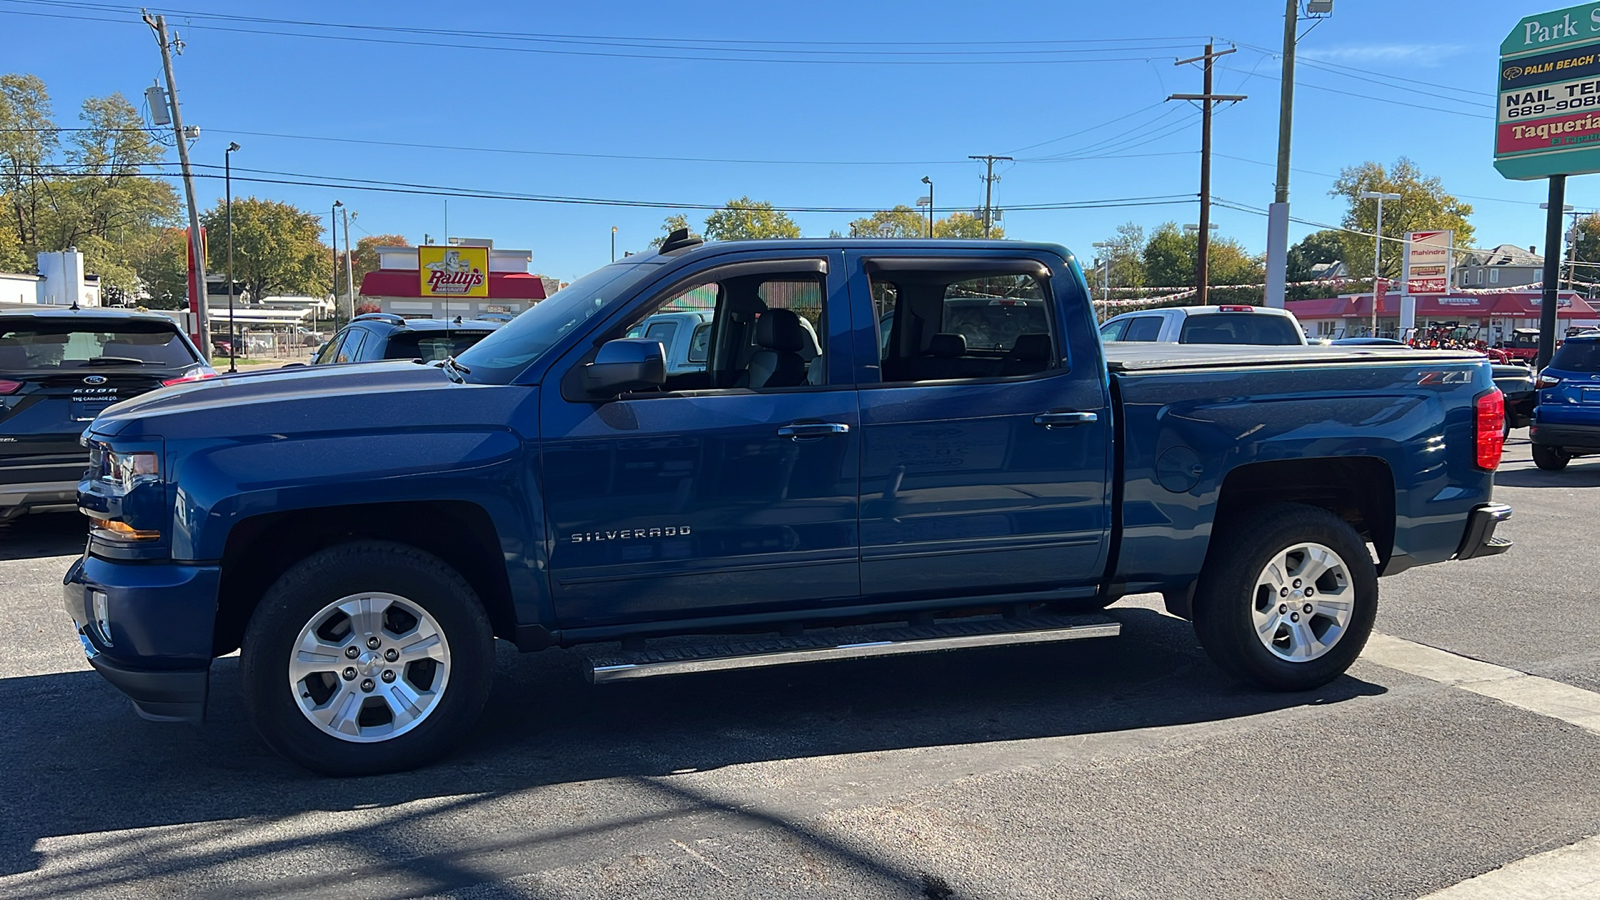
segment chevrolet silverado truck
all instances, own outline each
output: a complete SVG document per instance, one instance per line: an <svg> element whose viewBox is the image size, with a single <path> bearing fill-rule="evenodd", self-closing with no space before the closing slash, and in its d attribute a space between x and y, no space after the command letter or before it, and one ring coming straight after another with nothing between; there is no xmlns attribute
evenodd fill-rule
<svg viewBox="0 0 1600 900"><path fill-rule="evenodd" d="M1173 613L1192 620L1206 651L1228 674L1266 690L1307 691L1340 676L1359 654L1375 620L1379 575L1507 550L1495 527L1511 510L1490 498L1502 447L1502 398L1482 357L1446 352L1375 353L1341 348L1102 344L1079 263L1059 245L994 241L794 240L703 244L678 232L655 253L627 257L578 280L463 353L429 366L402 361L246 375L163 389L105 410L83 435L92 457L77 502L92 523L85 552L65 576L64 601L90 662L150 719L200 720L214 660L237 649L245 707L264 740L285 757L324 774L376 773L418 766L457 746L490 696L496 638L527 651L586 644L595 682L752 666L1115 635L1120 625L1100 610L1127 594L1160 593ZM670 372L661 342L630 331L689 300L712 311L704 369Z"/></svg>

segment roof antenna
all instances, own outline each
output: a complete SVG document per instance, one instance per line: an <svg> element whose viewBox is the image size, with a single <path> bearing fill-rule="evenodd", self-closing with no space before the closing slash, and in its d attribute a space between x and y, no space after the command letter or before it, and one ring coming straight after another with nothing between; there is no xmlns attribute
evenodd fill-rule
<svg viewBox="0 0 1600 900"><path fill-rule="evenodd" d="M673 230L663 242L659 249L659 253L664 254L681 249L698 246L704 243L701 238L691 236L688 227Z"/></svg>

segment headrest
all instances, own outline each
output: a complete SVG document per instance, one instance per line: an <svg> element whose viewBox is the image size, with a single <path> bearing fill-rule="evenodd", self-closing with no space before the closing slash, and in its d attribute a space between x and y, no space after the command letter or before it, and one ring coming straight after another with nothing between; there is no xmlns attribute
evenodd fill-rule
<svg viewBox="0 0 1600 900"><path fill-rule="evenodd" d="M798 319L804 333L803 344L799 351L800 355L808 362L821 355L821 345L814 327L810 320L802 316Z"/></svg>
<svg viewBox="0 0 1600 900"><path fill-rule="evenodd" d="M958 333L940 333L932 336L927 353L933 356L943 358L958 358L965 355L967 347L965 337Z"/></svg>
<svg viewBox="0 0 1600 900"><path fill-rule="evenodd" d="M1027 333L1018 336L1009 354L1013 359L1031 361L1047 360L1051 358L1053 351L1050 335L1043 333Z"/></svg>
<svg viewBox="0 0 1600 900"><path fill-rule="evenodd" d="M756 343L762 347L780 352L798 353L806 344L806 333L797 314L790 309L776 308L764 311L757 322Z"/></svg>

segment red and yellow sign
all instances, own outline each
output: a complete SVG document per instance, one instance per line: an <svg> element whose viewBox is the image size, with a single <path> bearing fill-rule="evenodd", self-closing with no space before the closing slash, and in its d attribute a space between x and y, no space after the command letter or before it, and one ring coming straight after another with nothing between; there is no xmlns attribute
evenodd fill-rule
<svg viewBox="0 0 1600 900"><path fill-rule="evenodd" d="M485 247L464 247L429 245L419 247L420 296L425 298L488 297L489 250Z"/></svg>

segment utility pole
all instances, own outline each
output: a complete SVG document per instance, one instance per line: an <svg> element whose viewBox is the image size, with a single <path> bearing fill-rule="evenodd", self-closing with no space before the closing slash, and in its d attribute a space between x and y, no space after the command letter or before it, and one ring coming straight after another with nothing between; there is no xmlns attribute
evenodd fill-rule
<svg viewBox="0 0 1600 900"><path fill-rule="evenodd" d="M202 351L209 358L211 347L207 300L204 243L200 226L186 136L182 121L170 51L175 47L181 53L183 44L174 36L173 41L168 40L164 16L151 16L146 12L142 19L155 32L161 52L167 87L168 99L186 195L190 232L190 251L194 260L196 286L192 312L194 316L195 329Z"/></svg>
<svg viewBox="0 0 1600 900"><path fill-rule="evenodd" d="M333 315L336 319L340 313L339 292L339 281L340 269L338 233L338 211L343 205L341 200L335 200L330 210L330 242L332 249L332 298L334 302Z"/></svg>
<svg viewBox="0 0 1600 900"><path fill-rule="evenodd" d="M980 160L986 162L986 174L984 178L986 189L984 212L984 238L990 237L993 218L992 213L992 184L999 178L993 174L993 166L996 161L1012 161L1012 157L1006 156L984 155L969 155L969 159Z"/></svg>
<svg viewBox="0 0 1600 900"><path fill-rule="evenodd" d="M355 297L356 293L353 282L353 268L350 250L349 233L349 210L347 206L342 209L344 237L346 281L346 289L349 296L349 302L352 320L355 316Z"/></svg>
<svg viewBox="0 0 1600 900"><path fill-rule="evenodd" d="M1202 103L1202 144L1200 186L1200 205L1196 272L1197 282L1197 297L1200 305L1208 305L1208 263L1210 234L1210 181L1212 104L1216 102L1238 102L1248 98L1244 95L1219 95L1213 93L1213 62L1216 58L1236 52L1233 48L1219 52L1213 52L1213 44L1207 43L1204 56L1178 61L1175 65L1203 62L1203 93L1198 95L1190 94L1176 94L1169 96L1168 100L1196 101Z"/></svg>
<svg viewBox="0 0 1600 900"><path fill-rule="evenodd" d="M1289 223L1289 188L1294 72L1299 0L1286 0L1277 161L1274 202L1269 208L1267 245L1265 306L1284 309L1286 296L1286 276Z"/></svg>

